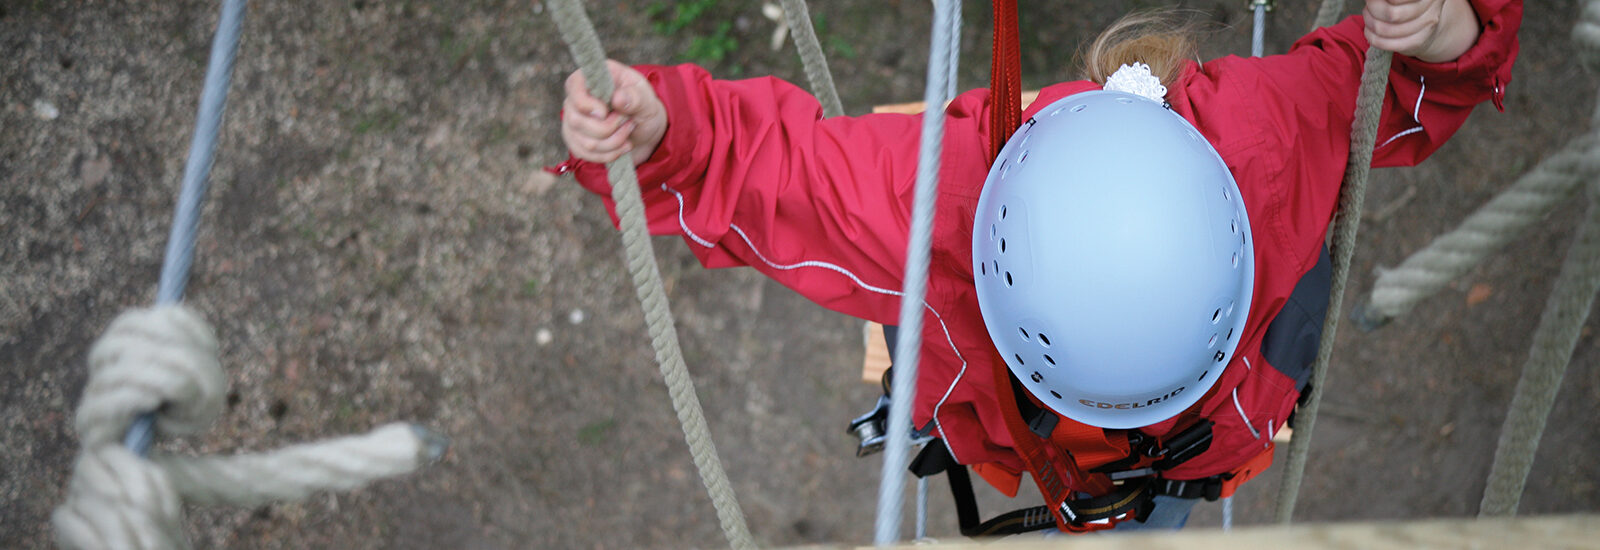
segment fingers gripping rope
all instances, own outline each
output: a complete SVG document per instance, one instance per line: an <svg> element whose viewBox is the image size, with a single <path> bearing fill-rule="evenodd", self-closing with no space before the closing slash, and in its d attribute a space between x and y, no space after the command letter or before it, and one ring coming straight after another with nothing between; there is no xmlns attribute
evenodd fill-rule
<svg viewBox="0 0 1600 550"><path fill-rule="evenodd" d="M65 548L188 548L182 529L181 503L255 505L275 501L299 499L319 490L356 488L378 478L407 473L443 455L444 440L414 425L390 424L364 435L295 446L272 452L228 457L171 457L141 458L119 444L121 434L141 412L157 411L156 427L163 435L195 434L220 416L227 384L217 358L217 344L209 326L191 311L178 305L128 311L116 319L90 351L90 377L75 422L84 446L69 483L67 500L52 514L58 542Z"/></svg>

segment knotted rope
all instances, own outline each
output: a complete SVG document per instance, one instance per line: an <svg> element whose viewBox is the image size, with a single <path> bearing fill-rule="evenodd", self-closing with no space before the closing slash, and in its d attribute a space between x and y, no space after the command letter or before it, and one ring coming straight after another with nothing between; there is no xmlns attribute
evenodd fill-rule
<svg viewBox="0 0 1600 550"><path fill-rule="evenodd" d="M701 480L714 504L724 533L732 547L742 549L756 547L724 471L680 351L675 328L650 242L635 168L631 157L625 155L607 165L628 268L643 308L656 357ZM614 84L605 65L605 56L592 24L577 0L555 0L550 3L552 16L586 80L589 92L609 106Z"/></svg>
<svg viewBox="0 0 1600 550"><path fill-rule="evenodd" d="M1333 225L1331 292L1329 307L1309 387L1309 400L1298 412L1296 425L1287 460L1284 481L1280 488L1276 514L1278 523L1290 523L1302 480L1307 456L1339 323L1344 293L1359 228L1381 112L1384 92L1387 88L1392 60L1392 53L1375 48L1368 48L1351 136L1351 145L1338 205L1338 216Z"/></svg>
<svg viewBox="0 0 1600 550"><path fill-rule="evenodd" d="M90 377L75 419L82 446L64 501L52 514L58 543L67 548L189 548L182 530L181 502L253 506L268 502L299 499L319 490L355 488L377 479L407 473L443 455L444 440L419 427L400 423L384 426L364 435L295 446L268 453L227 457L140 457L118 441L139 415L154 410L156 430L165 435L197 434L223 413L227 383L217 358L217 344L210 327L191 311L178 305L129 310L115 320L89 353Z"/></svg>
<svg viewBox="0 0 1600 550"><path fill-rule="evenodd" d="M803 64L806 76L814 94L822 104L826 118L843 115L843 108L826 59L810 18L805 0L781 0L785 20Z"/></svg>

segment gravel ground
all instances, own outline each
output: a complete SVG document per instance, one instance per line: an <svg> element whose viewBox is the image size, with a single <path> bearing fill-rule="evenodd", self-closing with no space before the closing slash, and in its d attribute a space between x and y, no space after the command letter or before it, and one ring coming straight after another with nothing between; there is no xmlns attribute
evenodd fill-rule
<svg viewBox="0 0 1600 550"><path fill-rule="evenodd" d="M572 65L539 1L256 2L249 11L187 299L214 326L231 386L228 413L204 435L162 442L158 453L249 451L364 430L395 419L418 421L454 438L445 461L417 474L355 491L247 510L189 507L188 533L198 547L259 548L718 547L722 540L660 383L614 232L596 198L536 170L564 157L555 126L561 82ZM216 14L214 1L0 2L0 373L0 548L49 546L48 511L60 502L77 443L71 424L90 344L117 313L152 301ZM1371 334L1344 329L1297 517L1306 522L1475 515L1504 411L1583 201L1573 199L1498 255L1396 324ZM686 355L735 488L757 539L765 544L860 543L870 538L879 461L856 459L843 424L873 402L877 389L859 382L860 323L818 308L747 270L703 271L675 240L661 239L657 249ZM1360 300L1376 267L1396 264L1584 128L1598 80L1570 59L1576 1L1529 2L1523 54L1503 114L1480 108L1460 135L1421 168L1377 171L1347 306ZM668 16L646 12L652 2L594 4L600 35L616 57L641 63L706 59L719 74L803 77L791 51L766 48L773 26L753 3L707 2L714 10L681 30L661 29ZM927 42L880 30L926 28L926 2L813 2L848 112L919 98ZM1588 323L1521 502L1526 515L1600 510L1593 401L1600 399L1600 352ZM1071 47L1127 9L1156 3L1095 0L1070 5L1022 2L1028 86L1066 78ZM1222 25L1209 54L1248 52L1248 19L1237 2L1187 2ZM968 5L962 84L986 83L987 5ZM1269 473L1240 493L1237 523L1269 522L1277 475ZM1268 50L1283 51L1312 16L1311 3L1279 2ZM933 535L954 537L954 513L940 490L934 496ZM1218 526L1220 506L1202 505L1191 524ZM987 511L1007 504L987 495Z"/></svg>

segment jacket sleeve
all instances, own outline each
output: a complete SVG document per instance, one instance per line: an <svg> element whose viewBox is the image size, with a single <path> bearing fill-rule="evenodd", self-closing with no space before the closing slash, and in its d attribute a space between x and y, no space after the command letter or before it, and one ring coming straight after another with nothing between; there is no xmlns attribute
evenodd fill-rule
<svg viewBox="0 0 1600 550"><path fill-rule="evenodd" d="M669 126L661 145L638 170L650 229L654 235L679 234L705 267L752 266L782 284L835 311L874 320L892 322L897 314L916 169L921 116L888 114L822 119L819 103L808 92L774 77L732 81L713 80L702 68L684 65L671 67L638 66L650 80L669 113ZM604 166L570 159L557 170L573 170L580 184L602 197L616 220ZM978 119L972 116L951 116L946 147L965 147L948 140L976 140Z"/></svg>
<svg viewBox="0 0 1600 550"><path fill-rule="evenodd" d="M1298 41L1287 54L1258 58L1224 58L1204 64L1196 78L1184 82L1190 104L1173 107L1191 109L1198 123L1229 160L1241 185L1265 186L1272 205L1269 216L1288 221L1268 235L1298 254L1302 270L1312 263L1335 205L1349 151L1352 126L1367 47L1361 17L1351 17L1336 25L1315 30ZM1517 34L1522 15L1522 0L1471 0L1480 23L1480 34L1474 45L1454 62L1428 63L1404 56L1394 56L1375 144L1373 167L1413 166L1428 157L1462 126L1477 104L1491 101L1500 108L1518 49Z"/></svg>

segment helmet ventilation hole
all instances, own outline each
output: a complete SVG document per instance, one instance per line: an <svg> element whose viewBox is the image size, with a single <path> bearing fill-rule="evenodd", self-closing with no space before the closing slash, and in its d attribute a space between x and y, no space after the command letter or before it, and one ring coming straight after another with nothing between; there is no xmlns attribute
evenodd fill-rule
<svg viewBox="0 0 1600 550"><path fill-rule="evenodd" d="M1004 238L999 239L999 252L1003 254L1006 252L1006 242Z"/></svg>
<svg viewBox="0 0 1600 550"><path fill-rule="evenodd" d="M1025 341L1030 340L1030 336L1026 329L1018 326L1018 330L1022 339Z"/></svg>
<svg viewBox="0 0 1600 550"><path fill-rule="evenodd" d="M1007 207L1004 205L1002 205L1000 211L1000 219L1003 220L1006 218L1007 214Z"/></svg>
<svg viewBox="0 0 1600 550"><path fill-rule="evenodd" d="M1130 104L1134 101L1130 98L1122 97L1116 99L1120 103L1126 104Z"/></svg>
<svg viewBox="0 0 1600 550"><path fill-rule="evenodd" d="M1222 189L1222 193L1224 200L1231 200L1231 195L1227 187L1224 186Z"/></svg>
<svg viewBox="0 0 1600 550"><path fill-rule="evenodd" d="M1054 398L1059 399L1057 400L1062 399L1062 397L1060 393L1056 391L1053 390L1049 392Z"/></svg>
<svg viewBox="0 0 1600 550"><path fill-rule="evenodd" d="M1235 251L1232 255L1231 260L1232 267L1237 268L1239 263L1239 253Z"/></svg>
<svg viewBox="0 0 1600 550"><path fill-rule="evenodd" d="M1071 108L1071 112L1076 113L1086 110L1087 105L1083 104L1079 104Z"/></svg>
<svg viewBox="0 0 1600 550"><path fill-rule="evenodd" d="M1214 324L1220 320L1222 312L1222 308L1219 308L1214 311L1211 321Z"/></svg>
<svg viewBox="0 0 1600 550"><path fill-rule="evenodd" d="M1009 271L1004 274L1007 287L1013 287L1014 283L1012 275Z"/></svg>
<svg viewBox="0 0 1600 550"><path fill-rule="evenodd" d="M1043 377L1041 373L1035 371L1030 376L1031 380L1036 383L1043 383Z"/></svg>
<svg viewBox="0 0 1600 550"><path fill-rule="evenodd" d="M1026 162L1029 154L1029 150L1024 150L1019 157L1018 161L1019 165Z"/></svg>
<svg viewBox="0 0 1600 550"><path fill-rule="evenodd" d="M1009 170L1009 161L1003 159L999 174L1001 179L1003 179L1007 177Z"/></svg>
<svg viewBox="0 0 1600 550"><path fill-rule="evenodd" d="M993 270L997 275L1001 272L1000 268L998 264L998 260L994 260L992 263Z"/></svg>
<svg viewBox="0 0 1600 550"><path fill-rule="evenodd" d="M1230 328L1230 329L1227 334L1226 338L1227 340L1231 340L1234 333L1234 329Z"/></svg>
<svg viewBox="0 0 1600 550"><path fill-rule="evenodd" d="M987 275L987 263L980 263L980 274L983 275Z"/></svg>
<svg viewBox="0 0 1600 550"><path fill-rule="evenodd" d="M1038 336L1042 346L1048 348L1051 344L1049 339L1046 334L1040 333Z"/></svg>
<svg viewBox="0 0 1600 550"><path fill-rule="evenodd" d="M995 224L991 224L990 231L990 236L991 240L995 239L997 235L997 227Z"/></svg>
<svg viewBox="0 0 1600 550"><path fill-rule="evenodd" d="M1230 232L1234 233L1238 233L1238 223L1236 218L1230 222Z"/></svg>
<svg viewBox="0 0 1600 550"><path fill-rule="evenodd" d="M1204 379L1208 373L1209 375L1209 369L1208 369L1202 373L1198 379L1197 377L1197 382L1200 381L1204 380Z"/></svg>
<svg viewBox="0 0 1600 550"><path fill-rule="evenodd" d="M1018 365L1025 365L1025 361L1022 359L1020 355L1014 353L1014 357L1018 363Z"/></svg>
<svg viewBox="0 0 1600 550"><path fill-rule="evenodd" d="M1226 308L1224 313L1230 316L1232 315L1236 304L1237 303L1231 300L1229 304Z"/></svg>
<svg viewBox="0 0 1600 550"><path fill-rule="evenodd" d="M1056 365L1056 361L1048 354L1044 354L1043 357L1044 359L1049 365L1054 366Z"/></svg>
<svg viewBox="0 0 1600 550"><path fill-rule="evenodd" d="M1218 340L1218 334L1214 333L1210 336L1207 345L1208 348L1215 346Z"/></svg>

